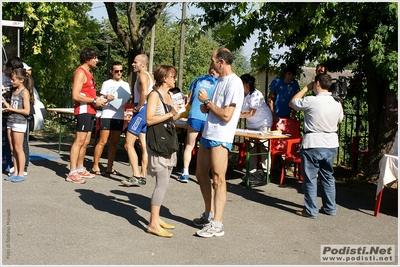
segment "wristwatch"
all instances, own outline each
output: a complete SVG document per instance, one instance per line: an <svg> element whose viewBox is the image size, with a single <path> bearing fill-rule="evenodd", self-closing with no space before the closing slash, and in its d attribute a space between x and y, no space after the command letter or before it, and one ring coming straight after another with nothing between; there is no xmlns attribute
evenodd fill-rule
<svg viewBox="0 0 400 267"><path fill-rule="evenodd" d="M212 100L208 99L203 102L206 107L211 101Z"/></svg>
<svg viewBox="0 0 400 267"><path fill-rule="evenodd" d="M96 99L93 99L93 100L92 104L95 105L96 105L97 102Z"/></svg>

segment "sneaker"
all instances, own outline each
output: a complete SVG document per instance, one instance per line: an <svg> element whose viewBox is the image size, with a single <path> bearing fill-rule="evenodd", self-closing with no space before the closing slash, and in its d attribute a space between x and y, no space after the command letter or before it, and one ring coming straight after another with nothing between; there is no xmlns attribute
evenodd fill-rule
<svg viewBox="0 0 400 267"><path fill-rule="evenodd" d="M88 178L90 179L95 178L95 174L92 174L85 169L83 171L79 171L77 172L80 176L82 178Z"/></svg>
<svg viewBox="0 0 400 267"><path fill-rule="evenodd" d="M209 220L202 216L204 216L204 212L200 217L201 218L197 218L193 219L193 222L195 226L202 227L206 224L210 223L210 220Z"/></svg>
<svg viewBox="0 0 400 267"><path fill-rule="evenodd" d="M12 182L21 182L27 180L22 176L12 176L11 181Z"/></svg>
<svg viewBox="0 0 400 267"><path fill-rule="evenodd" d="M322 206L319 211L319 213L325 214L326 215L335 216L336 214L337 213L331 214L327 213Z"/></svg>
<svg viewBox="0 0 400 267"><path fill-rule="evenodd" d="M142 177L138 177L137 179L139 184L141 185L145 185L146 183L146 178Z"/></svg>
<svg viewBox="0 0 400 267"><path fill-rule="evenodd" d="M216 227L214 222L212 221L205 225L204 225L203 229L197 231L196 234L199 236L207 238L215 236L219 237L224 235L224 232L223 227Z"/></svg>
<svg viewBox="0 0 400 267"><path fill-rule="evenodd" d="M67 175L66 179L64 179L68 182L83 184L86 182L85 179L84 179L76 172L72 173L71 175L71 173Z"/></svg>
<svg viewBox="0 0 400 267"><path fill-rule="evenodd" d="M132 177L123 181L121 181L122 184L128 186L139 186L139 180L134 176L132 176Z"/></svg>
<svg viewBox="0 0 400 267"><path fill-rule="evenodd" d="M317 218L309 214L303 209L304 210L296 211L295 214L297 215L308 218L313 218L313 219Z"/></svg>
<svg viewBox="0 0 400 267"><path fill-rule="evenodd" d="M183 183L187 183L189 179L189 176L186 174L182 174L178 176L177 179L179 181Z"/></svg>
<svg viewBox="0 0 400 267"><path fill-rule="evenodd" d="M6 177L4 180L6 181L10 181L15 177L14 174L10 174L12 175Z"/></svg>
<svg viewBox="0 0 400 267"><path fill-rule="evenodd" d="M12 167L8 170L8 173L9 171L8 176L11 176L14 172L14 167ZM27 171L24 171L24 172L25 177L28 173Z"/></svg>

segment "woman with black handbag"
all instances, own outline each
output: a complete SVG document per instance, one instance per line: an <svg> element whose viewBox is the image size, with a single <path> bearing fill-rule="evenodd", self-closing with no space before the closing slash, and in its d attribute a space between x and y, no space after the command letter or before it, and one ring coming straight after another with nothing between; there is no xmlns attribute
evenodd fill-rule
<svg viewBox="0 0 400 267"><path fill-rule="evenodd" d="M159 215L161 206L173 167L176 166L177 158L176 154L178 141L173 121L179 118L178 112L180 105L174 105L169 90L175 87L175 82L177 71L174 66L160 65L155 69L154 74L155 84L154 89L148 96L147 103L146 118L148 127L146 137L149 160L148 169L148 174L156 178L156 183L151 200L151 214L147 232L162 237L171 237L174 235L164 229L175 229L174 225L164 222ZM165 140L168 142L163 143Z"/></svg>

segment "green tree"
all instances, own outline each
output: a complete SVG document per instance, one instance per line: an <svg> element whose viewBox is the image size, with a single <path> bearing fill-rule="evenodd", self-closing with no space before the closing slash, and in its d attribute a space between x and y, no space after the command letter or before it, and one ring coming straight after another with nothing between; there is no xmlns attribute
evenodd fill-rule
<svg viewBox="0 0 400 267"><path fill-rule="evenodd" d="M21 50L21 58L33 68L33 76L35 80L35 86L38 90L42 100L50 106L63 104L68 106L72 102L69 97L72 83L72 74L74 70L79 64L79 53L86 46L93 47L93 41L90 37L100 29L97 23L90 19L86 14L91 8L92 3L50 2L2 2L2 19L24 21L25 25L23 30ZM12 29L3 26L3 41L8 39L10 42L6 44L6 51L10 51L8 57L16 56L15 46L17 41L16 36L12 34Z"/></svg>
<svg viewBox="0 0 400 267"><path fill-rule="evenodd" d="M194 3L194 5L208 11L197 20L201 23L205 23L203 29L207 30L218 25L219 30L217 34L225 41L228 48L235 49L241 47L254 31L259 31L258 41L253 53L251 62L253 67L259 69L267 69L270 64L277 63L281 60L302 67L306 61L324 61L330 71L341 71L350 65L354 67L355 85L351 88L362 93L366 90L366 100L368 104L369 136L370 162L368 171L370 175L375 175L378 171L378 163L383 154L388 152L397 129L396 120L397 116L384 107L397 108L398 68L398 3L337 2L291 3L292 4L274 2L258 3ZM290 48L281 55L274 55L271 51L275 46Z"/></svg>
<svg viewBox="0 0 400 267"><path fill-rule="evenodd" d="M104 2L106 7L110 23L118 39L127 53L128 61L128 66L132 65L135 56L142 53L145 53L144 46L145 39L149 33L167 4L167 2L139 3L134 2L120 3L119 4L112 2ZM128 81L133 81L132 69L128 68ZM122 23L125 19L129 23Z"/></svg>

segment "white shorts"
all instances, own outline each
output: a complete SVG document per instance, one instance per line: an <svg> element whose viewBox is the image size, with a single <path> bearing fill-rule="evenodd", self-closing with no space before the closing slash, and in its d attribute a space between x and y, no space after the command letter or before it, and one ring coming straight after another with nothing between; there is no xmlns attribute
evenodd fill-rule
<svg viewBox="0 0 400 267"><path fill-rule="evenodd" d="M7 122L7 129L10 129L15 132L20 132L25 133L27 129L27 123L23 124L19 123L13 123Z"/></svg>

